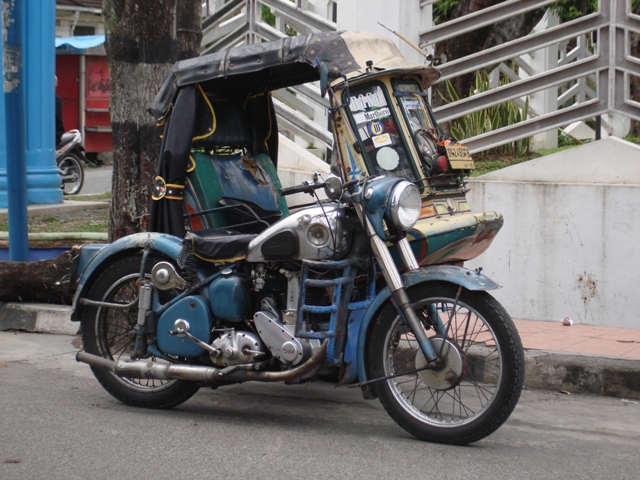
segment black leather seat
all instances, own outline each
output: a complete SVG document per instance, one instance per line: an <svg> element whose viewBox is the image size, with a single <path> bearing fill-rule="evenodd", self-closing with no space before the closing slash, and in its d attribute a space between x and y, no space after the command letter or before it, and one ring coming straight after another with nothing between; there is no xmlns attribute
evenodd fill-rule
<svg viewBox="0 0 640 480"><path fill-rule="evenodd" d="M185 238L185 242L191 244L191 248L194 255L203 260L211 262L224 263L239 261L246 257L248 245L257 235L239 233L232 230L212 229L207 229L188 232Z"/></svg>

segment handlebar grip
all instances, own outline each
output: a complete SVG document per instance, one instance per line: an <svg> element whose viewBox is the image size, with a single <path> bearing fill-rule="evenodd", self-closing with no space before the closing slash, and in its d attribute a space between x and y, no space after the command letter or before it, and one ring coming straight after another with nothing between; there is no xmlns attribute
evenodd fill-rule
<svg viewBox="0 0 640 480"><path fill-rule="evenodd" d="M323 185L313 184L303 184L295 186L280 189L280 195L285 196L297 193L308 193L313 191L316 189L321 187Z"/></svg>

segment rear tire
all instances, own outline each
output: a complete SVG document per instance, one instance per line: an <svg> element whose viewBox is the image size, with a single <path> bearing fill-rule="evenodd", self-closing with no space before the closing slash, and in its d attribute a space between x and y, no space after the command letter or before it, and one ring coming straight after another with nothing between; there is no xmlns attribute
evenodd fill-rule
<svg viewBox="0 0 640 480"><path fill-rule="evenodd" d="M127 360L133 351L135 340L138 306L136 301L134 306L126 310L102 307L86 307L82 321L83 341L86 352L112 360ZM199 383L177 380L136 379L121 377L102 369L91 367L93 374L107 392L123 403L131 406L162 409L171 408L184 402L193 396L199 389ZM118 260L102 272L89 291L88 298L105 302L129 303L138 297L141 262L141 255L135 255ZM149 272L156 263L165 259L149 256L144 269ZM149 361L165 362L152 356Z"/></svg>
<svg viewBox="0 0 640 480"><path fill-rule="evenodd" d="M449 283L429 282L416 285L407 290L417 315L423 320L426 334L437 353L441 352L446 364L439 370L426 369L426 362L414 336L391 303L383 309L372 328L368 349L369 379L395 376L374 384L380 401L392 418L408 432L423 440L439 443L463 445L477 441L491 434L505 422L515 407L520 395L524 378L524 355L519 335L509 315L495 299L485 292L462 290L456 304L456 297L460 287ZM446 342L431 326L435 313L434 307L447 332Z"/></svg>
<svg viewBox="0 0 640 480"><path fill-rule="evenodd" d="M58 167L61 171L61 175L64 177L70 177L72 178L63 179L61 185L64 195L74 195L79 193L84 183L84 172L80 158L76 154L69 152L63 156L63 157L58 163Z"/></svg>

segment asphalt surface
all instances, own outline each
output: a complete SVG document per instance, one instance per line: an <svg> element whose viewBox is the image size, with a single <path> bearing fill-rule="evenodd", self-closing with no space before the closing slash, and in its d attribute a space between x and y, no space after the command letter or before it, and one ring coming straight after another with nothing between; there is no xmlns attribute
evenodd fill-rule
<svg viewBox="0 0 640 480"><path fill-rule="evenodd" d="M273 480L282 478L337 479L530 479L636 479L640 470L640 402L590 395L572 395L536 390L525 390L511 417L492 435L466 448L419 442L394 423L377 400L365 401L359 391L324 382L295 385L249 383L215 389L202 388L193 398L172 410L153 410L128 407L113 399L95 380L89 367L74 360L78 342L71 336L6 332L0 332L0 478L14 480L71 479L147 479L165 480L208 478Z"/></svg>

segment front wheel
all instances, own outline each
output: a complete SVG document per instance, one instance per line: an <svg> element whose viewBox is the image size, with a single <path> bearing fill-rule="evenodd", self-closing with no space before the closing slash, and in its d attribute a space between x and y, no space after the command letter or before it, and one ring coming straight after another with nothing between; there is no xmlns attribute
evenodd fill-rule
<svg viewBox="0 0 640 480"><path fill-rule="evenodd" d="M79 193L84 183L84 172L81 161L76 154L69 152L58 162L58 166L61 176L61 187L63 190L64 195L74 195Z"/></svg>
<svg viewBox="0 0 640 480"><path fill-rule="evenodd" d="M135 344L140 280L141 256L137 255L118 260L103 271L89 291L89 298L102 302L125 304L133 304L128 309L121 309L102 307L85 307L82 322L83 342L86 352L112 360L126 360L131 357ZM170 408L185 402L199 390L199 383L177 380L138 379L122 377L103 369L91 367L94 375L106 391L126 405L150 408ZM156 263L164 259L150 255L145 264L145 269L148 273ZM159 358L151 357L148 361L165 362ZM170 289L162 294L170 294Z"/></svg>
<svg viewBox="0 0 640 480"><path fill-rule="evenodd" d="M382 405L394 420L408 432L423 440L439 443L463 445L477 441L491 434L505 422L515 407L520 395L524 378L524 355L519 335L509 315L495 299L485 292L470 291L449 283L432 282L414 285L407 291L413 306L434 349L440 358L442 364L435 368L428 367L423 354L413 334L392 305L387 305L381 312L372 328L368 351L368 365L370 380L380 379L375 388Z"/></svg>

